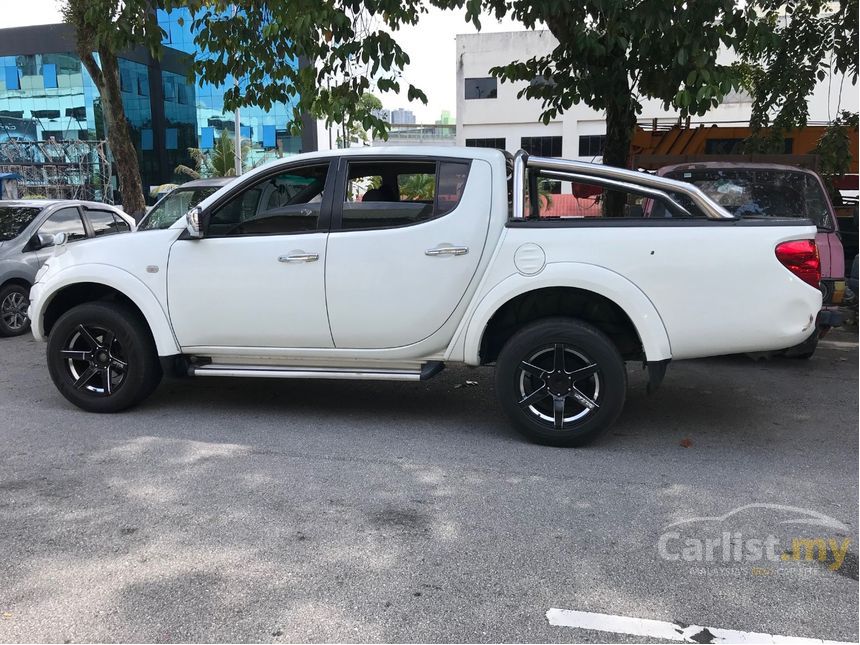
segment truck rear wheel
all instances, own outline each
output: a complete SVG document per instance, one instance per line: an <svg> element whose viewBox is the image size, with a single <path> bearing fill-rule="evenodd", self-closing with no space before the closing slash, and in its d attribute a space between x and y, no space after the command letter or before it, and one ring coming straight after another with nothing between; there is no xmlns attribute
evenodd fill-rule
<svg viewBox="0 0 860 645"><path fill-rule="evenodd" d="M161 380L161 370L156 351L149 331L137 313L117 303L92 302L74 307L59 318L51 330L47 347L47 360L51 378L62 395L78 407L91 412L116 412L138 404L151 394Z"/></svg>
<svg viewBox="0 0 860 645"><path fill-rule="evenodd" d="M602 332L587 323L569 318L547 318L527 325L510 338L499 354L496 367L496 391L502 406L518 431L534 442L555 446L582 446L592 441L611 426L621 413L626 396L627 377L623 360L616 347Z"/></svg>

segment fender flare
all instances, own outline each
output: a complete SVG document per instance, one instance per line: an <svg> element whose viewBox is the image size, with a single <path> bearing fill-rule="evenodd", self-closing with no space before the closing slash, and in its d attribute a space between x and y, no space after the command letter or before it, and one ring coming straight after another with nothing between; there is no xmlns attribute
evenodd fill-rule
<svg viewBox="0 0 860 645"><path fill-rule="evenodd" d="M507 277L486 293L470 314L465 332L464 349L465 364L480 365L479 353L483 334L492 316L506 303L514 298L527 292L550 287L569 287L593 292L606 298L620 307L631 320L640 338L647 362L670 360L672 356L670 340L664 324L656 308L641 289L625 277L607 268L585 263L564 262L548 264L540 274L533 276L514 274Z"/></svg>
<svg viewBox="0 0 860 645"><path fill-rule="evenodd" d="M36 297L31 311L34 334L38 339L45 339L44 313L55 296L66 287L82 283L91 283L100 284L114 289L132 301L142 313L151 332L159 356L168 356L181 353L166 313L151 289L139 279L125 270L102 264L82 264L68 267L49 277L48 281L43 284L37 283L32 292Z"/></svg>

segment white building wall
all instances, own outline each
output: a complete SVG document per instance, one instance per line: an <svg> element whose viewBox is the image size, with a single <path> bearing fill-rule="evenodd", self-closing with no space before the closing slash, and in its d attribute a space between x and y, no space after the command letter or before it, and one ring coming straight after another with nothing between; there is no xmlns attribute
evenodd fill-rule
<svg viewBox="0 0 860 645"><path fill-rule="evenodd" d="M597 160L579 156L579 135L605 134L604 114L582 104L576 105L545 127L539 120L542 111L540 100L516 99L517 92L526 85L497 82L497 98L465 100L465 78L489 77L489 68L550 53L557 42L548 30L459 35L456 37L457 119L457 145L464 145L467 138L506 138L506 150L513 152L520 148L520 138L526 136L562 136L562 157ZM836 117L839 109L858 112L858 91L848 80L835 76L817 85L810 101L810 124L825 123ZM693 117L690 122L723 123L727 126L748 124L752 104L742 96L734 96L701 118ZM663 119L676 120L679 115L677 111L665 109L659 100L642 100L643 110L639 120ZM722 60L729 62L732 54L726 51Z"/></svg>

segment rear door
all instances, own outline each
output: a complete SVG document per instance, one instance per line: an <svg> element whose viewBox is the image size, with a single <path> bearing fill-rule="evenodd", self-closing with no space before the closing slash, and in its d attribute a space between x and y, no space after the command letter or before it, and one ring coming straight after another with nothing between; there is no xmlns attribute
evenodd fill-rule
<svg viewBox="0 0 860 645"><path fill-rule="evenodd" d="M334 343L337 348L386 348L406 346L428 338L447 322L474 278L489 230L491 169L485 161L454 158L412 158L399 156L384 158L353 157L341 159L326 260L326 289L329 319Z"/></svg>

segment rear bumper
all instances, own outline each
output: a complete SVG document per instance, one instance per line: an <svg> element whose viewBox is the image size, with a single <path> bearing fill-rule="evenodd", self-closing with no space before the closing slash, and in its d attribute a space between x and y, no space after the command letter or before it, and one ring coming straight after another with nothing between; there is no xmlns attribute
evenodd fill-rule
<svg viewBox="0 0 860 645"><path fill-rule="evenodd" d="M825 330L834 327L840 326L844 320L843 314L837 308L826 308L819 311L816 321L816 328L820 330Z"/></svg>

